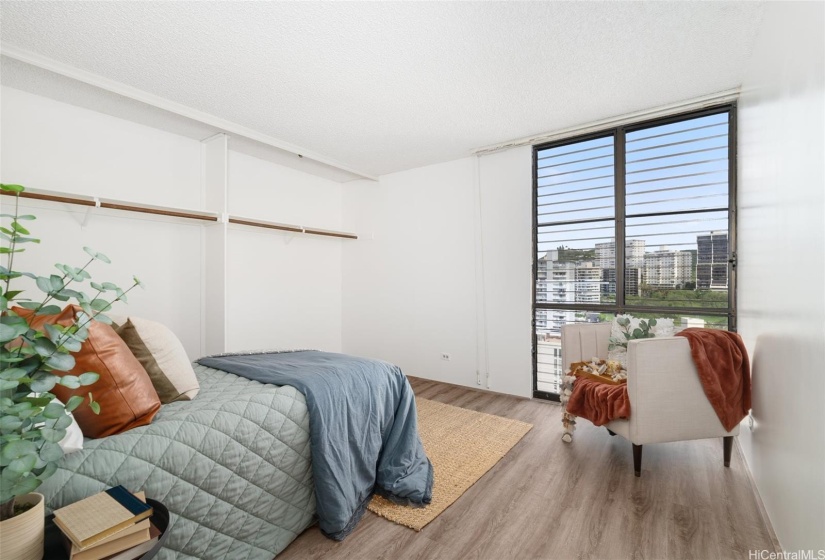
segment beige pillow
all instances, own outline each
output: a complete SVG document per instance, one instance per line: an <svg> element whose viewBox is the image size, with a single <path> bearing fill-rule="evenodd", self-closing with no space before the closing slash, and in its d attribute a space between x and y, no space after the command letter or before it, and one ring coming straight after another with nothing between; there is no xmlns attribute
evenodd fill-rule
<svg viewBox="0 0 825 560"><path fill-rule="evenodd" d="M186 353L181 343L174 333L163 324L145 319L131 317L121 326L117 327L116 331L146 370L160 399L161 403L165 404L180 400L193 400L199 391L199 383Z"/></svg>

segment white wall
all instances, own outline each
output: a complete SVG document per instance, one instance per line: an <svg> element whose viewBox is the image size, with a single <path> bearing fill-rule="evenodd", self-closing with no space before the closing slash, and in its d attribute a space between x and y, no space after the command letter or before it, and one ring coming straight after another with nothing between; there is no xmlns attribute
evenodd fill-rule
<svg viewBox="0 0 825 560"><path fill-rule="evenodd" d="M203 208L202 142L2 86L0 101L0 181L49 190L194 209ZM129 306L116 311L163 321L178 334L192 360L203 354L201 317L203 306L216 304L204 298L203 285L204 224L101 209L92 210L87 217L84 208L53 203L24 201L39 216L33 231L43 239L43 244L21 255L17 262L43 275L57 262L79 263L85 254L81 249L85 244L107 254L114 262L94 277L126 285L135 273L147 284L147 291L135 291ZM336 351L341 349L341 244L346 242L329 237L291 236L233 225L229 230L229 262L227 278L227 348L231 350L284 347L310 347ZM342 185L258 159L229 151L229 212L255 218L340 230ZM1 199L4 213L11 199Z"/></svg>
<svg viewBox="0 0 825 560"><path fill-rule="evenodd" d="M467 158L383 176L378 183L363 181L348 184L344 191L344 229L358 233L359 242L343 246L343 348L346 353L375 357L394 362L410 375L525 396L532 395L531 329L532 223L530 147L525 147L479 158ZM481 190L482 213L479 219L479 185ZM441 360L442 352L450 354L450 361ZM488 344L485 352L485 321Z"/></svg>
<svg viewBox="0 0 825 560"><path fill-rule="evenodd" d="M227 350L298 348L314 348L336 352L341 352L342 275L341 271L342 245L359 241L280 232L230 224L228 241ZM323 229L341 230L342 190L347 186L246 155L229 151L229 212L234 215Z"/></svg>
<svg viewBox="0 0 825 560"><path fill-rule="evenodd" d="M158 204L196 208L200 206L201 167L199 142L3 86L0 99L0 182L19 183L27 187ZM16 256L16 267L43 275L52 274L54 262L62 262L79 266L85 262L82 247L87 244L110 257L113 264L96 266L91 270L94 279L111 281L126 287L134 274L146 283L147 289L132 291L129 305L114 311L152 318L167 324L178 334L191 358L200 353L201 273L201 226L175 220L153 220L137 214L100 210L89 211L76 206L24 201L25 207L39 217L32 225L31 232L42 239L41 245L29 245L26 252ZM4 197L0 200L6 213L11 199Z"/></svg>
<svg viewBox="0 0 825 560"><path fill-rule="evenodd" d="M822 413L825 402L825 260L825 43L825 4L778 3L768 7L748 71L739 105L739 243L738 276L739 328L752 356L754 432L744 427L739 439L779 540L786 551L825 549L825 430Z"/></svg>

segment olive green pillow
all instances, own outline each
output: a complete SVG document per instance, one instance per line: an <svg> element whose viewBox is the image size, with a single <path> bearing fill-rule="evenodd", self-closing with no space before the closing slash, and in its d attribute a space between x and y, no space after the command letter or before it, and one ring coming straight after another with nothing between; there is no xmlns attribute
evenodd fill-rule
<svg viewBox="0 0 825 560"><path fill-rule="evenodd" d="M131 351L147 372L162 404L183 400L193 400L199 391L199 384L189 359L181 343L171 330L161 323L131 316L122 326L116 327L116 332L124 341Z"/></svg>

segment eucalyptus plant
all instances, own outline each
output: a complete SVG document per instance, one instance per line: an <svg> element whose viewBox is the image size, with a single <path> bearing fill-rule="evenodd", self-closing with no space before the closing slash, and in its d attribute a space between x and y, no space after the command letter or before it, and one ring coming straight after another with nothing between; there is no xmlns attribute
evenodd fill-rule
<svg viewBox="0 0 825 560"><path fill-rule="evenodd" d="M653 338L655 335L649 331L658 324L656 319L652 318L647 321L643 320L640 321L638 327L631 329L631 322L629 317L617 317L616 321L620 328L623 338L610 337L609 342L609 349L612 350L618 348L627 348L629 340Z"/></svg>
<svg viewBox="0 0 825 560"><path fill-rule="evenodd" d="M74 395L62 404L51 391L58 384L73 390L92 385L99 379L98 373L89 371L75 376L68 373L76 366L72 353L79 351L89 335L89 325L92 320L111 325L111 319L105 314L117 301L127 302L127 293L142 283L135 276L132 286L124 291L111 282L95 283L87 269L94 263L111 263L107 256L84 246L89 259L81 268L56 263L57 274L39 276L30 272L15 270L13 257L26 249L20 245L40 243L22 223L36 219L34 215L19 215L19 194L25 190L23 186L1 184L3 195L14 194L14 214L0 214L3 220L10 220L8 227L0 226L0 237L5 243L0 247L6 266L0 266L0 521L14 515L14 498L32 492L55 473L63 452L59 445L72 421L69 413L85 402L96 415L101 409L90 391L86 396ZM61 308L56 302L75 304L80 308L71 325L46 324L40 332L29 324L35 316L60 314ZM12 289L12 282L23 277L30 278L44 295L29 300L23 290ZM31 311L22 316L13 310L14 305ZM90 295L80 289L88 281L92 291Z"/></svg>

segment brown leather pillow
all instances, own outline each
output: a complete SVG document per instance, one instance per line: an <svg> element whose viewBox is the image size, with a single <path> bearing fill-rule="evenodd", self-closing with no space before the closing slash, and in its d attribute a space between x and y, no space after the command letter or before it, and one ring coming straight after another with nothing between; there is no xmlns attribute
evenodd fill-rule
<svg viewBox="0 0 825 560"><path fill-rule="evenodd" d="M77 375L87 372L99 373L100 379L92 385L72 390L57 384L52 391L64 403L75 394L86 397L90 391L100 406L100 415L94 414L88 405L88 399L72 412L85 437L98 438L116 434L150 423L160 407L161 403L146 371L111 326L93 320L88 325L89 334L80 351L73 354L77 365L68 374ZM21 308L13 309L17 314L28 319L32 328L42 330L45 324L72 325L76 313L81 309L76 306L68 306L58 315L32 317L32 312Z"/></svg>

